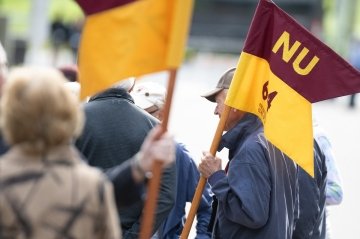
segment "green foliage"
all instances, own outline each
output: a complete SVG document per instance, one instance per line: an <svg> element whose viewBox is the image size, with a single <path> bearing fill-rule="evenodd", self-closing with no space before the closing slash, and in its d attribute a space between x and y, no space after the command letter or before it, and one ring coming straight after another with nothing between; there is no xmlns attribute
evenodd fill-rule
<svg viewBox="0 0 360 239"><path fill-rule="evenodd" d="M30 7L31 1L27 0L1 0L0 3L0 14L7 17L8 19L8 23L9 31L14 34L18 35L22 35L26 33L28 27Z"/></svg>
<svg viewBox="0 0 360 239"><path fill-rule="evenodd" d="M76 22L84 18L84 15L81 9L78 5L74 0L52 0L50 7L50 13L49 15L51 20L60 20L65 23L71 23Z"/></svg>
<svg viewBox="0 0 360 239"><path fill-rule="evenodd" d="M8 18L9 26L9 32L13 35L24 35L28 34L29 27L29 23L31 18L31 5L33 2L33 0L0 0L0 15L4 15ZM52 2L47 6L43 6L49 11L43 13L49 16L48 17L49 21L56 19L59 19L65 23L74 22L78 21L84 18L84 16L81 9L74 0L46 0Z"/></svg>

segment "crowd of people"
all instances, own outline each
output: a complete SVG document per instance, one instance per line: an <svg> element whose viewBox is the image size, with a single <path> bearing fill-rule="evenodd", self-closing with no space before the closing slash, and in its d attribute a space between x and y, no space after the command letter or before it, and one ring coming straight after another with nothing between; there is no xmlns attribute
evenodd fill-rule
<svg viewBox="0 0 360 239"><path fill-rule="evenodd" d="M293 161L265 138L262 121L253 114L230 108L218 150L228 149L228 164L222 169L222 159L206 151L202 155L198 166L183 142L179 142L168 132L163 133L161 127L166 90L162 85L152 82L139 83L133 78L126 79L92 96L85 102L80 102L76 67L51 68L23 66L11 69L8 75L6 53L0 44L0 84L1 88L0 115L0 238L110 238L139 238L141 218L147 193L147 186L152 174L152 167L155 161L161 161L163 167L152 232L152 239L179 239L186 220L186 204L192 201L200 176L208 179L197 210L196 239L260 238L273 239L310 238L331 239L330 225L327 219L327 206L341 203L343 193L340 174L337 170L334 153L325 132L314 117L314 179ZM231 68L220 77L215 89L202 95L207 100L215 104L214 115L221 117L225 110L225 101L235 70Z"/></svg>

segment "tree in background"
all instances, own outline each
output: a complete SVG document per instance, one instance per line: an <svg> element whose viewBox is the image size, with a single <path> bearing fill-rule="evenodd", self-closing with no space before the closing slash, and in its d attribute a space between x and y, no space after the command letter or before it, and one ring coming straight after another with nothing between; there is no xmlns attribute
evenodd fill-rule
<svg viewBox="0 0 360 239"><path fill-rule="evenodd" d="M339 54L350 62L355 68L360 69L360 15L356 13L358 13L360 9L360 4L358 0L348 0L344 1L340 0L323 0L324 16L324 40ZM349 105L351 108L355 107L355 95L351 95Z"/></svg>

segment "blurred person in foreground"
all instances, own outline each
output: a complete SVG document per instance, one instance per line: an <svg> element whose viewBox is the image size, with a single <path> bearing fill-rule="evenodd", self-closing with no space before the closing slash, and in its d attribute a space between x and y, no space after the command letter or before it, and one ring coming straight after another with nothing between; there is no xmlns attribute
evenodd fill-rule
<svg viewBox="0 0 360 239"><path fill-rule="evenodd" d="M7 56L5 51L0 41L0 96L1 98L2 90L3 86L6 80L8 69L7 63L8 64L7 60ZM9 147L4 141L2 134L1 132L0 134L0 155L4 154L8 149Z"/></svg>
<svg viewBox="0 0 360 239"><path fill-rule="evenodd" d="M1 124L5 139L13 147L0 159L0 238L85 238L90 239L101 238L116 239L120 238L120 233L114 200L112 185L100 171L83 163L78 152L71 144L72 138L80 134L83 124L83 113L80 109L78 100L74 96L64 85L65 80L59 72L52 69L30 68L21 68L13 70L5 86L1 101Z"/></svg>
<svg viewBox="0 0 360 239"><path fill-rule="evenodd" d="M187 201L191 203L196 190L200 175L197 169L197 165L186 148L184 144L177 143L176 148L176 171L177 179L175 205L174 207L158 232L157 237L163 239L170 239L179 238L184 226L186 218L186 212L185 210ZM160 84L153 82L137 83L131 93L137 105L161 121L163 120L163 111L166 95L166 89ZM197 217L196 232L196 239L206 239L211 237L211 233L207 230L211 215L211 202L210 187L206 183L196 216Z"/></svg>
<svg viewBox="0 0 360 239"><path fill-rule="evenodd" d="M83 125L83 113L80 109L78 100L64 85L65 80L56 70L29 69L25 68L14 71L11 76L2 101L1 108L3 114L1 118L2 125L7 140L14 146L0 161L0 181L0 238L19 238L14 235L20 235L35 238L65 237L78 238L121 238L116 210L114 203L112 187L100 171L84 164L79 153L71 143L72 139L80 133ZM147 174L151 172L153 160L162 160L164 167L174 162L174 141L167 133L159 137L161 129L157 126L147 136L138 153L128 161L106 172L115 186L115 196L118 205L126 206L140 199L144 181Z"/></svg>
<svg viewBox="0 0 360 239"><path fill-rule="evenodd" d="M150 130L158 124L158 120L145 112L134 104L134 100L129 93L134 85L134 79L127 79L91 97L88 102L83 105L86 117L86 121L83 133L76 142L76 146L84 155L89 165L103 169L108 175L120 165L129 163L129 159L137 155L142 156L141 154L137 154L146 136ZM174 163L163 171L159 191L156 211L155 211L153 232L154 234L167 217L174 205L175 198L176 174ZM139 200L126 207L122 207L118 203L118 212L121 219L121 225L124 239L139 237L140 222L144 204L144 200ZM119 177L117 182L121 183L121 177Z"/></svg>
<svg viewBox="0 0 360 239"><path fill-rule="evenodd" d="M222 150L225 147L229 149L229 161L224 171L221 165L221 159L212 155L208 152L204 152L199 167L199 171L208 181L217 200L213 202L218 208L212 212L216 213L212 237L218 239L264 238L271 239L291 239L295 221L297 217L298 199L298 169L296 164L278 149L265 139L262 121L255 115L235 109L231 109L224 128L225 133L222 137L218 150ZM219 116L223 115L227 93L236 68L232 68L224 73L220 79L215 89L203 95L208 100L217 104L214 113Z"/></svg>

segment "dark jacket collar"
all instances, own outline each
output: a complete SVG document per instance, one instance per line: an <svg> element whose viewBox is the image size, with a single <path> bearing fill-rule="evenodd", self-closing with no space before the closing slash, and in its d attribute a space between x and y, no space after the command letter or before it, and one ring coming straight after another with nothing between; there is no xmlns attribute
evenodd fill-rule
<svg viewBox="0 0 360 239"><path fill-rule="evenodd" d="M220 151L225 147L231 150L235 148L249 135L255 131L260 127L262 127L262 123L258 117L250 113L247 113L234 127L224 134L219 145L218 150L219 151Z"/></svg>
<svg viewBox="0 0 360 239"><path fill-rule="evenodd" d="M131 102L132 103L134 103L134 101L132 97L125 89L119 88L110 88L106 90L91 97L89 101L89 102L102 99L109 98L122 98L127 100Z"/></svg>

